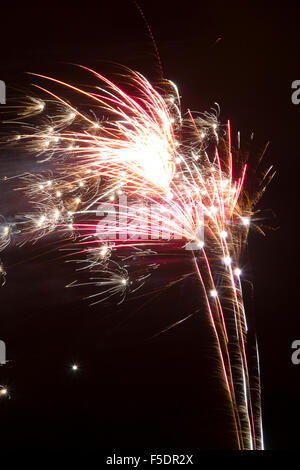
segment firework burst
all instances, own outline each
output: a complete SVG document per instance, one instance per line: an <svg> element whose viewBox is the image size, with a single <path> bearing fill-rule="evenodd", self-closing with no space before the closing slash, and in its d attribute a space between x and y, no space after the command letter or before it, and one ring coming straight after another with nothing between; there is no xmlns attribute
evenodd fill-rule
<svg viewBox="0 0 300 470"><path fill-rule="evenodd" d="M141 74L126 69L121 77L122 87L92 70L83 68L98 81L94 88L83 88L41 75L34 75L77 96L72 102L43 86L35 85L45 98L25 99L16 119L27 118L26 123L20 124L17 134L6 140L22 146L23 150L35 153L40 162L47 161L51 166L51 172L28 174L22 176L18 189L24 192L32 205L32 212L24 214L14 225L14 230L20 231L24 240L36 240L54 231L72 246L71 251L76 258L77 271L88 270L91 276L88 282L74 281L68 287L88 285L97 291L89 296L93 304L102 301L114 300L119 303L145 285L147 279L158 267L158 263L144 262L142 268L136 269L136 259L150 259L157 249L187 250L193 261L194 271L188 274L198 276L205 309L209 316L218 350L218 357L231 406L238 447L242 449L259 449L263 447L259 397L254 402L247 359L247 323L243 300L240 260L253 216L254 205L272 175L268 173L259 188L250 195L243 189L248 166L237 161L234 169L230 124L220 125L216 112L211 114L181 113L180 98L176 87L172 82L164 81L156 88ZM9 242L11 228L5 226L0 234L1 246L5 247ZM79 108L73 104L80 97L85 105Z"/></svg>

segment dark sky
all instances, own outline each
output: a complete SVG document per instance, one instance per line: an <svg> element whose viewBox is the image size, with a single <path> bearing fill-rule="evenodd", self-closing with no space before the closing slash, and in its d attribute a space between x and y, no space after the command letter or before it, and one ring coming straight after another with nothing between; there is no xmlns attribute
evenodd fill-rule
<svg viewBox="0 0 300 470"><path fill-rule="evenodd" d="M175 317L194 308L192 299L194 284L181 287L177 302L168 294L139 310L136 304L117 309L91 308L81 299L80 292L66 290L62 287L72 279L72 268L62 263L57 254L43 257L43 246L9 251L0 255L8 268L8 283L1 291L0 337L7 343L9 365L0 368L0 383L7 383L11 391L11 400L0 402L0 411L6 430L0 445L7 447L132 447L169 447L231 448L223 438L224 430L217 427L213 409L220 399L209 359L205 351L209 344L201 315L194 317L180 328L150 341L149 337ZM248 275L255 286L253 304L249 306L255 317L261 357L263 408L266 449L295 449L298 445L300 366L291 364L291 342L300 338L297 275L298 178L300 107L291 103L291 82L300 78L297 12L285 6L237 6L228 2L206 4L190 0L177 4L166 0L162 2L140 1L156 40L166 76L178 85L184 109L206 111L217 101L221 108L221 121L230 119L234 130L240 129L243 136L254 132L258 151L270 140L265 164L273 164L278 173L258 206L265 218L264 226L278 227L278 231L266 228L266 236L250 234ZM0 37L1 43L1 78L11 87L28 82L25 71L69 74L67 62L81 63L101 70L109 68L108 61L119 62L139 70L153 80L159 76L158 65L146 27L132 2L116 1L99 7L73 8L20 8L2 13ZM2 155L1 174L16 170L16 161L11 163ZM69 367L73 360L81 365L77 375L71 373ZM0 186L2 213L5 189ZM177 270L182 261L176 259Z"/></svg>

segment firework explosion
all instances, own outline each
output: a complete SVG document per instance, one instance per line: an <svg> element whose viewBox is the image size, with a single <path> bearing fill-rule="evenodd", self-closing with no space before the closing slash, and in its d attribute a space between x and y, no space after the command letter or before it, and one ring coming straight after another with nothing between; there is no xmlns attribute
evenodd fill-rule
<svg viewBox="0 0 300 470"><path fill-rule="evenodd" d="M240 449L263 449L259 387L259 368L253 385L249 372L247 358L247 323L243 300L240 261L246 242L254 207L270 177L270 172L263 178L259 188L250 195L244 188L248 165L236 161L237 168L233 168L233 159L230 124L222 125L218 122L217 112L203 115L189 112L184 116L181 111L179 94L176 87L171 81L163 81L156 89L139 73L126 69L121 76L122 87L92 70L83 68L98 81L95 87L79 87L38 74L38 78L77 96L74 101L66 99L44 87L35 85L46 98L26 98L17 110L12 102L10 110L18 116L14 119L19 131L9 138L9 143L21 145L23 151L34 152L40 162L51 163L51 171L21 175L18 189L25 193L33 211L19 216L11 226L2 224L0 236L1 248L5 248L17 232L21 244L29 240L35 241L55 231L64 241L76 261L77 271L86 270L90 272L89 282L73 281L68 287L87 285L95 290L89 297L93 304L110 300L119 303L142 287L159 265L150 259L157 250L172 249L189 255L193 261L194 270L187 276L197 276L203 301L203 311L207 311L214 335L222 377L230 402L232 416L234 420L237 445ZM0 263L0 276L5 279L5 269ZM80 98L83 102L81 108L73 105ZM137 266L136 259L144 261Z"/></svg>

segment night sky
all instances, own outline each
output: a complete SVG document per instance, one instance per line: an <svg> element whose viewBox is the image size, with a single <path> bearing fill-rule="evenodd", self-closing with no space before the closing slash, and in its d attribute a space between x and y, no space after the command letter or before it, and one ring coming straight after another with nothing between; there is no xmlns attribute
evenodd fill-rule
<svg viewBox="0 0 300 470"><path fill-rule="evenodd" d="M42 242L21 248L12 246L0 254L8 272L7 283L1 290L0 339L6 342L8 363L0 368L0 383L8 386L11 398L0 399L1 434L0 448L92 449L133 448L164 448L231 449L230 427L210 353L211 340L205 318L197 302L197 287L192 280L157 296L112 307L100 305L90 308L81 290L64 288L74 277L74 265L64 262L60 253ZM298 449L300 367L291 363L291 343L300 337L298 298L298 176L300 107L291 103L291 83L300 78L297 12L287 7L237 6L227 2L206 4L188 0L175 7L173 1L160 2L140 1L157 43L166 77L176 83L182 97L182 109L207 111L217 102L221 109L220 121L231 120L233 132L241 131L242 139L254 132L257 153L261 152L266 142L271 141L265 157L266 166L273 164L277 173L259 204L265 236L255 232L250 234L245 276L253 283L253 299L249 293L246 306L257 331L261 362L264 436L266 449ZM101 72L109 70L110 62L118 62L140 71L151 80L158 80L159 68L145 24L132 1L124 1L83 8L19 8L2 14L0 35L1 41L1 66L0 79L6 81L8 97L14 88L27 86L31 80L23 73L28 71L60 76L72 81L72 62L87 65ZM28 170L35 162L1 150L0 177ZM152 282L157 284L186 268L187 258L170 254ZM7 185L0 183L0 213L10 217L22 209L23 201L7 194ZM157 336L157 332L182 316L196 310L197 314L176 328ZM70 370L73 363L80 365L77 372Z"/></svg>

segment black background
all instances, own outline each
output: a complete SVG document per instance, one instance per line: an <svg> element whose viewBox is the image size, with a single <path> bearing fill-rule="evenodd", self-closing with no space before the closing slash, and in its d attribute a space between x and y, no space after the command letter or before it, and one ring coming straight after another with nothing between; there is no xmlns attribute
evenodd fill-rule
<svg viewBox="0 0 300 470"><path fill-rule="evenodd" d="M181 315L194 310L193 301L193 285L183 286L174 293L169 292L140 309L136 304L117 309L91 308L81 299L81 293L62 288L72 277L72 268L61 261L57 253L42 258L43 246L25 249L10 250L0 255L8 271L8 283L1 291L0 337L7 343L9 364L0 368L0 384L6 384L11 392L11 400L1 400L1 447L89 448L114 447L196 447L202 449L231 448L222 408L212 362L208 353L209 337L201 312L170 332L152 339L152 335ZM300 107L291 103L291 82L300 78L299 61L299 10L285 2L284 7L263 5L242 6L227 2L206 4L189 0L176 4L167 0L162 2L140 2L157 42L166 76L177 84L182 98L183 109L206 111L217 101L221 108L221 121L230 118L234 130L240 129L243 137L254 131L259 150L270 140L265 164L273 164L278 173L259 204L267 219L274 211L270 224L280 230L267 230L265 238L255 233L250 236L248 276L254 282L254 298L252 308L255 313L261 359L264 433L266 449L294 449L298 448L299 392L299 367L291 364L291 342L300 338L298 298L298 176ZM59 73L65 62L75 62L101 69L109 67L105 61L116 61L137 69L151 79L159 77L157 61L144 23L133 3L124 1L104 5L55 9L48 5L44 8L7 10L1 20L1 78L8 86L28 82L24 75L26 71ZM2 150L1 175L17 171L16 160L9 162ZM69 370L73 361L81 366L76 375ZM6 200L5 187L1 183L1 207ZM12 215L16 207L6 205L4 210ZM157 282L169 276L166 267ZM174 259L176 270L182 261Z"/></svg>

